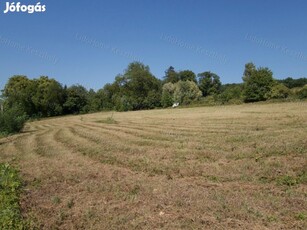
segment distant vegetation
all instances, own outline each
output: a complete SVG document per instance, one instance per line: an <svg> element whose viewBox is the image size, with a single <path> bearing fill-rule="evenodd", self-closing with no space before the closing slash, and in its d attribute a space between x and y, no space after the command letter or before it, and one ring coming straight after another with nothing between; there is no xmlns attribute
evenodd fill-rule
<svg viewBox="0 0 307 230"><path fill-rule="evenodd" d="M132 62L128 67L123 74L118 75L113 83L107 84L101 89L96 92L92 89L88 90L84 87L80 85L75 85L68 87L61 84L54 79L43 76L37 79L30 80L25 76L14 76L9 79L2 92L2 96L4 100L4 111L0 115L0 133L13 133L21 130L27 117L34 118L47 117L70 114L81 114L106 110L128 111L133 110L151 109L162 107L168 107L175 103L182 105L199 104L203 105L228 104L236 104L269 100L302 99L307 98L307 79L303 78L297 79L287 78L283 80L274 80L272 71L267 68L258 68L252 63L246 64L243 76L243 83L237 84L222 84L218 75L209 71L206 71L197 75L190 70L177 71L171 66L165 71L165 75L162 80L155 77L150 71L149 67L139 62Z"/></svg>

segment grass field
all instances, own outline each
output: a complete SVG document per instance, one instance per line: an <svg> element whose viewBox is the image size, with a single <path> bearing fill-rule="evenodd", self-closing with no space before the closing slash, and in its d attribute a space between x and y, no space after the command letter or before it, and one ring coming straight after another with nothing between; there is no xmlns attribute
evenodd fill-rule
<svg viewBox="0 0 307 230"><path fill-rule="evenodd" d="M23 214L29 219L35 221L40 229L307 229L307 102L300 103L256 104L234 106L160 110L119 113L100 113L88 115L70 116L27 123L24 133L12 137L0 139L0 161L9 163L20 170L25 185L21 204Z"/></svg>

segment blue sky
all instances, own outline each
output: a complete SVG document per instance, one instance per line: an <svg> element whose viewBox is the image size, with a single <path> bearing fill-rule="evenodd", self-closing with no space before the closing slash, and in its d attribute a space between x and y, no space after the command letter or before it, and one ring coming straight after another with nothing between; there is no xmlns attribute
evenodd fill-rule
<svg viewBox="0 0 307 230"><path fill-rule="evenodd" d="M81 84L89 88L100 89L105 84L113 81L116 75L122 73L130 62L138 60L150 66L151 71L157 78L162 78L166 69L171 65L177 70L189 69L197 73L205 71L211 71L216 73L220 76L223 83L240 82L244 68L245 63L252 61L258 66L267 66L273 71L276 78L295 77L307 77L307 1L303 0L284 1L270 0L253 1L239 0L217 0L213 1L201 0L151 0L114 0L110 1L98 0L67 0L63 1L47 0L40 1L47 6L46 12L33 14L19 13L4 14L6 1L0 0L0 89L4 86L10 76L20 74L33 78L45 75L56 79L63 84L71 85L77 83ZM33 4L39 1L25 0L21 4Z"/></svg>

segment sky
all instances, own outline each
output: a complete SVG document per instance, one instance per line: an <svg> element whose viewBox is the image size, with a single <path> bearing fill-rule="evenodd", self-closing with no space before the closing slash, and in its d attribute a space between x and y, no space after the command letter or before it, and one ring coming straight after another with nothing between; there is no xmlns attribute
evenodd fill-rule
<svg viewBox="0 0 307 230"><path fill-rule="evenodd" d="M275 78L280 79L288 77L298 78L307 76L307 0L259 0L255 1L237 0L106 0L41 0L41 5L46 5L46 11L33 13L11 12L5 14L6 4L17 1L0 0L0 90L12 75L25 75L32 79L43 75L54 78L64 85L81 84L87 88L100 89L107 83L112 83L116 75L123 73L130 62L139 61L149 66L152 74L161 79L169 66L173 66L176 70L191 70L197 74L208 70L219 75L223 83L240 83L246 62L253 62L258 67L269 67L273 72ZM22 0L21 5L35 5L39 1L29 0Z"/></svg>

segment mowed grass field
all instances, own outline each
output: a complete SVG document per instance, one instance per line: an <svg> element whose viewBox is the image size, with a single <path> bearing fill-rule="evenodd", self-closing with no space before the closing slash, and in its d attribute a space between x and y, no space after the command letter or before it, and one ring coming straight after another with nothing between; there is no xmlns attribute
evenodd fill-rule
<svg viewBox="0 0 307 230"><path fill-rule="evenodd" d="M0 161L10 163L19 169L25 184L21 205L24 216L35 221L40 229L307 229L307 102L299 103L256 104L216 107L188 108L115 113L110 112L85 115L70 116L27 123L24 133L12 137L0 139Z"/></svg>

